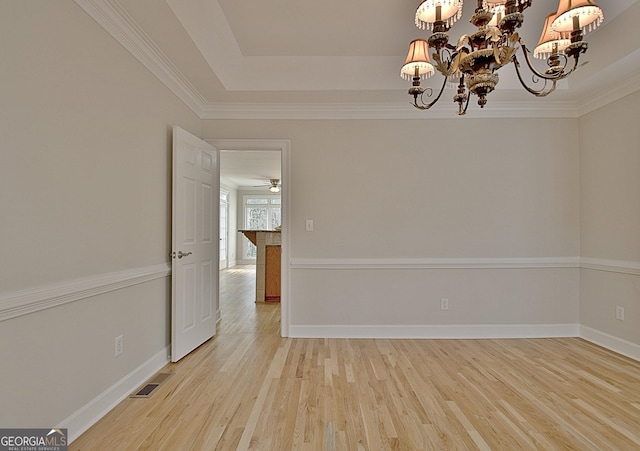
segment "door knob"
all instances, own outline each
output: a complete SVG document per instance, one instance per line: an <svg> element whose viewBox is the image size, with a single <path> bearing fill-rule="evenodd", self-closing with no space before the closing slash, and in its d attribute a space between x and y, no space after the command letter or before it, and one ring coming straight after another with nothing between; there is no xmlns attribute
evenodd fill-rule
<svg viewBox="0 0 640 451"><path fill-rule="evenodd" d="M185 253L181 251L180 252L179 250L177 255L180 260L183 257L185 257L192 254L192 252L189 252Z"/></svg>

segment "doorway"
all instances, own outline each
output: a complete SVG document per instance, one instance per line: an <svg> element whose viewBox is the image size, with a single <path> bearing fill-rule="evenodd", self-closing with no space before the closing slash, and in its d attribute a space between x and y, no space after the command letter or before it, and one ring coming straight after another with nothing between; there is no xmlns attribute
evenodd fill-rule
<svg viewBox="0 0 640 451"><path fill-rule="evenodd" d="M205 141L217 148L219 153L226 152L279 152L280 157L281 199L282 206L281 217L282 230L281 235L281 254L280 273L281 277L280 308L280 336L289 337L289 281L290 271L288 263L289 259L290 219L291 215L290 206L290 188L289 184L290 164L290 140L274 140L268 139L262 140L206 139ZM242 262L236 261L230 255L229 260L230 265ZM229 250L234 247L230 238L227 249ZM229 235L234 234L237 230L230 230ZM269 177L268 174L264 174L265 179ZM230 210L229 214L234 215Z"/></svg>

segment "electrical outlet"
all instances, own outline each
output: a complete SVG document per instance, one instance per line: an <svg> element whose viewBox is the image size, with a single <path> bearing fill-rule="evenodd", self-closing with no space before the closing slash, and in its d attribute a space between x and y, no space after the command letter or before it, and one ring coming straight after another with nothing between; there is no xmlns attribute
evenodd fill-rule
<svg viewBox="0 0 640 451"><path fill-rule="evenodd" d="M123 352L123 335L121 335L115 338L115 355L116 357L122 354Z"/></svg>
<svg viewBox="0 0 640 451"><path fill-rule="evenodd" d="M440 305L441 310L448 310L449 308L449 302L448 298L441 298L441 307Z"/></svg>
<svg viewBox="0 0 640 451"><path fill-rule="evenodd" d="M307 219L305 222L305 230L308 232L312 232L314 229L314 223L312 219Z"/></svg>
<svg viewBox="0 0 640 451"><path fill-rule="evenodd" d="M620 306L616 306L615 314L615 318L620 321L624 321L625 310L624 307Z"/></svg>

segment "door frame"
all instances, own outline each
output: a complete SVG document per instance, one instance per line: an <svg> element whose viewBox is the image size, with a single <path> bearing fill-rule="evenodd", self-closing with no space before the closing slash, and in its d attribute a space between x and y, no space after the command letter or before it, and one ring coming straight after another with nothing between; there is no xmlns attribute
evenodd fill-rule
<svg viewBox="0 0 640 451"><path fill-rule="evenodd" d="M221 264L223 260L219 260L220 263L219 270L223 269L228 268L229 262L229 206L228 198L224 203L225 209L225 228L226 236L224 237L226 249L224 264ZM220 191L220 197L222 197L222 193L225 193L228 197L229 192L221 187L219 191ZM221 215L219 213L219 228L221 227L222 223ZM219 210L222 203L222 201L219 201ZM219 238L221 240L224 238L220 235ZM218 157L218 161L220 160ZM219 151L218 154L219 157Z"/></svg>
<svg viewBox="0 0 640 451"><path fill-rule="evenodd" d="M290 321L290 257L291 217L290 200L291 196L290 183L290 140L278 139L205 139L203 140L218 149L218 153L222 151L280 151L281 159L281 200L282 204L281 263L281 337L289 337Z"/></svg>

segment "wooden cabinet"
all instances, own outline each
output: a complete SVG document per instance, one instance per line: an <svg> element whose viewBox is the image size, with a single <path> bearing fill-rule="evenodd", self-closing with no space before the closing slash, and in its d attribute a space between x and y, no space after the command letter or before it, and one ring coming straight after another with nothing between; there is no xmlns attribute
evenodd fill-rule
<svg viewBox="0 0 640 451"><path fill-rule="evenodd" d="M281 262L281 245L266 245L265 262L265 301L280 301Z"/></svg>
<svg viewBox="0 0 640 451"><path fill-rule="evenodd" d="M256 302L266 302L264 301L276 302L280 302L281 272L281 231L252 230L239 230L257 247L256 270Z"/></svg>

